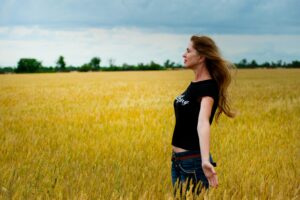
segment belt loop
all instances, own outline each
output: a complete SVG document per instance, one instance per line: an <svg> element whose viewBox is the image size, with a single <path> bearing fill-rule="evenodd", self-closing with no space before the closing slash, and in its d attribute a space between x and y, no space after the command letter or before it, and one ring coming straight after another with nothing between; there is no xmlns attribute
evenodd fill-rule
<svg viewBox="0 0 300 200"><path fill-rule="evenodd" d="M175 154L173 150L172 151L171 161L173 161L175 156Z"/></svg>

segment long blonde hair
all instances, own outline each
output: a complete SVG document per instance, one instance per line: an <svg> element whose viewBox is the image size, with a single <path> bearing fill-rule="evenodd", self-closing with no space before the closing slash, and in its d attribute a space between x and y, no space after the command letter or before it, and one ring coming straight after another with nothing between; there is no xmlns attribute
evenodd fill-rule
<svg viewBox="0 0 300 200"><path fill-rule="evenodd" d="M205 56L205 63L208 70L213 79L217 82L219 93L218 110L216 114L216 122L222 113L231 118L235 117L236 113L232 111L229 101L228 92L228 88L231 82L231 76L230 69L235 67L232 63L223 59L216 44L210 37L206 36L202 36L192 35L191 39L193 46L199 54Z"/></svg>

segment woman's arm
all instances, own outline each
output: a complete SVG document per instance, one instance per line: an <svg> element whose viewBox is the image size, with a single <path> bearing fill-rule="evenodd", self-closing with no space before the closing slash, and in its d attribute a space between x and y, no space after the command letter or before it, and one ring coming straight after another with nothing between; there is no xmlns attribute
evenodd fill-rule
<svg viewBox="0 0 300 200"><path fill-rule="evenodd" d="M214 169L214 168L210 162L209 157L210 147L209 149L210 137L210 123L209 121L214 101L212 97L206 96L207 97L202 97L201 103L200 107L201 106L199 114L198 123L197 129L199 138L201 154L202 165L203 171L208 180L210 185L214 187L218 187L218 182L216 173Z"/></svg>

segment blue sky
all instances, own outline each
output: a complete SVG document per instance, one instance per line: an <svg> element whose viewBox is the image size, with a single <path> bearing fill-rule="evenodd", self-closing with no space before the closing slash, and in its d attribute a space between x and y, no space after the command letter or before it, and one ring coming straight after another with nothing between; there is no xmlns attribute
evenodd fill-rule
<svg viewBox="0 0 300 200"><path fill-rule="evenodd" d="M0 66L15 66L20 57L33 57L42 61L44 65L54 65L59 55L64 55L67 63L71 65L81 65L89 61L92 57L97 56L101 58L104 66L112 58L118 64L126 63L131 64L154 61L163 63L166 59L170 59L178 63L182 63L182 55L192 34L201 34L208 35L215 39L224 57L237 63L243 58L250 60L254 59L260 62L282 60L288 62L292 60L300 59L300 13L298 9L300 5L300 0L250 0L246 1L238 0L118 0L102 1L104 0L0 0Z"/></svg>

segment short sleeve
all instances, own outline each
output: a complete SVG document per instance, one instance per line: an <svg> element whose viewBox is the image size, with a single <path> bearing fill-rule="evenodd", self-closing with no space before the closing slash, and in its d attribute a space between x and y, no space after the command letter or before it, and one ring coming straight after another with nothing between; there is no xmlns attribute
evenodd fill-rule
<svg viewBox="0 0 300 200"><path fill-rule="evenodd" d="M216 83L214 82L216 81L211 81L207 82L204 82L199 84L195 84L193 90L193 97L196 101L200 97L210 96L211 97L215 100L218 98L218 88Z"/></svg>

